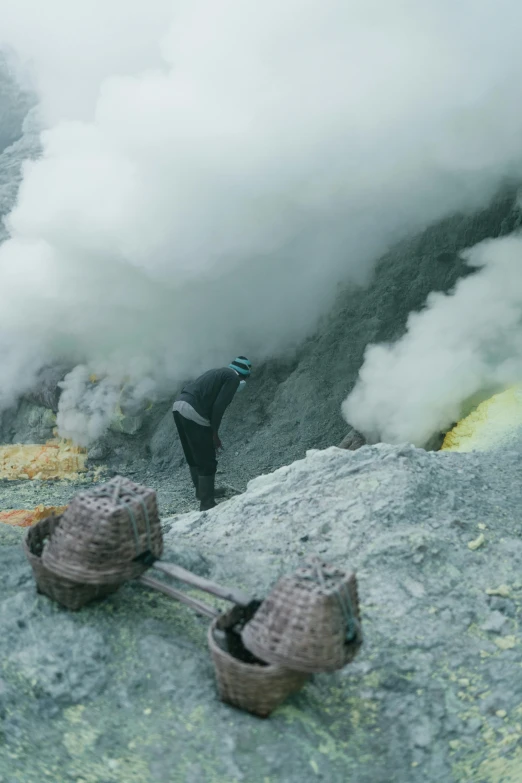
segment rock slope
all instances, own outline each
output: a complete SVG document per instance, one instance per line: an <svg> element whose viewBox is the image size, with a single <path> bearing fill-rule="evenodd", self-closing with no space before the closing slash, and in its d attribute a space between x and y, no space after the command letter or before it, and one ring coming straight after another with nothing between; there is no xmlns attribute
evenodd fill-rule
<svg viewBox="0 0 522 783"><path fill-rule="evenodd" d="M263 597L280 574L290 572L307 553L317 553L340 566L357 569L362 602L365 644L356 662L334 675L317 675L266 722L219 703L205 640L206 622L188 609L133 583L103 602L71 615L37 594L20 547L20 531L0 528L0 745L0 778L3 782L110 783L293 783L320 780L330 783L452 783L515 783L522 778L522 630L522 544L520 530L522 444L513 450L488 454L439 453L380 445L351 452L335 448L310 452L305 459L251 482L246 493L202 515L196 512L165 519L166 557L210 577L241 587Z"/></svg>

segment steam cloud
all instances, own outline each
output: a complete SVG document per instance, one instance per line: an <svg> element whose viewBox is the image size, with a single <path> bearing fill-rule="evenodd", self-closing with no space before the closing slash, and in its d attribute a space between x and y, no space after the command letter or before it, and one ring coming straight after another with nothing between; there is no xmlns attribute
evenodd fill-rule
<svg viewBox="0 0 522 783"><path fill-rule="evenodd" d="M17 202L6 222L9 237L0 248L0 357L11 370L2 377L1 408L27 387L39 366L59 359L79 367L66 383L59 418L61 431L86 444L104 430L110 405L94 399L86 379L92 372L104 377L104 390L119 389L123 378L146 395L168 393L178 381L241 352L259 361L290 349L312 331L331 303L339 280L367 281L375 258L395 240L457 209L472 210L485 203L505 176L522 174L522 49L519 44L522 6L514 0L413 1L265 0L199 0L129 4L120 0L79 2L22 0L3 0L1 40L18 54L21 78L35 80L41 100L42 156L25 164ZM383 431L374 379L389 377L387 349L373 348L361 384L345 411L368 429ZM408 432L398 413L390 439ZM422 439L419 423L411 439ZM413 376L405 357L404 375Z"/></svg>
<svg viewBox="0 0 522 783"><path fill-rule="evenodd" d="M393 443L408 441L422 447L435 431L444 431L464 413L466 402L485 390L492 393L522 382L522 236L484 241L462 255L470 266L482 269L474 275L461 280L449 295L431 293L424 311L410 315L407 334L395 344L368 347L358 383L343 405L344 417L372 440L382 440Z"/></svg>

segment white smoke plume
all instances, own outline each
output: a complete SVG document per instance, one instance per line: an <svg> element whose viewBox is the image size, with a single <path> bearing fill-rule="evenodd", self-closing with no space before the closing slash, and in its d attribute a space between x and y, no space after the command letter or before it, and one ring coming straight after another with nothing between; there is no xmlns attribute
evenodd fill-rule
<svg viewBox="0 0 522 783"><path fill-rule="evenodd" d="M395 344L369 346L357 385L342 406L345 419L371 439L397 443L408 441L422 447L436 431L444 431L464 414L467 401L522 383L522 236L515 235L501 239L484 241L462 254L469 265L480 269L476 273L459 281L454 290L448 294L431 293L424 310L410 315L405 336Z"/></svg>
<svg viewBox="0 0 522 783"><path fill-rule="evenodd" d="M146 376L137 381L133 380L122 372L118 373L114 366L106 366L104 374L100 376L92 373L86 365L78 365L58 384L61 388L57 418L58 429L61 436L73 439L79 446L88 446L102 436L110 426L118 425L118 417L131 417L127 423L132 428L132 416L137 420L144 410L145 404L149 405L156 400L156 385ZM132 378L139 378L140 374L137 370Z"/></svg>
<svg viewBox="0 0 522 783"><path fill-rule="evenodd" d="M111 422L120 391L120 386L117 378L104 378L100 381L94 379L87 367L80 365L69 373L61 384L60 406L57 419L60 433L63 437L73 437L78 445L87 446L105 433Z"/></svg>
<svg viewBox="0 0 522 783"><path fill-rule="evenodd" d="M46 0L2 0L1 40L19 55L21 73L37 86L41 100L43 155L25 166L16 205L6 222L10 238L0 246L0 332L1 354L16 352L16 367L61 359L115 381L123 377L167 393L182 379L241 352L258 361L288 350L310 333L333 300L339 280L367 281L374 259L394 241L457 209L472 210L485 203L505 176L522 174L522 48L519 43L522 8L515 0L429 0L425 2L376 0L285 0L211 0L128 2L121 0ZM64 431L84 443L100 430L98 411L91 427L83 384L71 384ZM27 374L12 371L3 382L2 399L12 399L27 383Z"/></svg>

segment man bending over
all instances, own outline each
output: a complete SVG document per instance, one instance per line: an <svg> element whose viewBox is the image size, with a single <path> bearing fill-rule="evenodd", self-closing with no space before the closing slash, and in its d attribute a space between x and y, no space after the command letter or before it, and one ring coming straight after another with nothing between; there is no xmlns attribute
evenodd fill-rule
<svg viewBox="0 0 522 783"><path fill-rule="evenodd" d="M183 388L173 407L174 419L196 491L196 496L200 501L200 511L208 510L215 506L215 477L217 466L216 451L220 449L219 427L225 411L238 389L243 388L251 372L251 363L245 356L239 356L227 367L210 370Z"/></svg>

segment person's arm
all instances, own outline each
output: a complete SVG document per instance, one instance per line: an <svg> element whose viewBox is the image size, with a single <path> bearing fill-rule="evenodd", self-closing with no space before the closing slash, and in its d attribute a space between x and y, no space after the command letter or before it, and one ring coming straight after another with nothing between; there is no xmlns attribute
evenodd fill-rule
<svg viewBox="0 0 522 783"><path fill-rule="evenodd" d="M232 400L239 385L239 377L235 375L228 378L221 388L214 403L210 420L214 438L219 440L218 433L222 418L226 409Z"/></svg>

